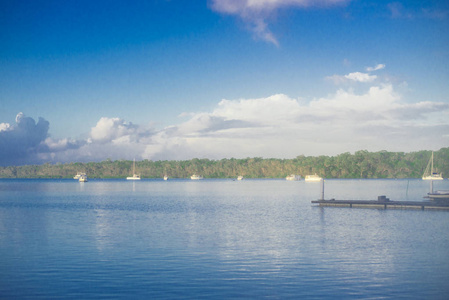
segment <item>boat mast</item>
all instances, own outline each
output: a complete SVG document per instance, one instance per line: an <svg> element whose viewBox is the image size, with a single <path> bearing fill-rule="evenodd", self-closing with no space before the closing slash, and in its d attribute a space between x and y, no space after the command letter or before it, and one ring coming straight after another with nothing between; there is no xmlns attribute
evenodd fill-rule
<svg viewBox="0 0 449 300"><path fill-rule="evenodd" d="M432 150L431 161L431 171L430 175L433 175L433 152Z"/></svg>
<svg viewBox="0 0 449 300"><path fill-rule="evenodd" d="M135 173L135 159L134 157L133 164L133 177Z"/></svg>

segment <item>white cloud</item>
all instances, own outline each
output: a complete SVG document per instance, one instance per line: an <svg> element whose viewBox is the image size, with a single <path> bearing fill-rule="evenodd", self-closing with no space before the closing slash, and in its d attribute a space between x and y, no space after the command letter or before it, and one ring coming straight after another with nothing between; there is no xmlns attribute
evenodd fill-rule
<svg viewBox="0 0 449 300"><path fill-rule="evenodd" d="M108 142L124 136L135 136L137 127L130 123L126 123L123 119L117 118L111 118L103 117L97 122L96 126L91 129L90 135L93 141L102 142Z"/></svg>
<svg viewBox="0 0 449 300"><path fill-rule="evenodd" d="M21 112L16 115L16 124L12 125L5 123L0 123L0 165L32 163L38 160L37 156L40 151L45 151L44 140L48 137L49 122L42 118L39 118L37 124L34 119L26 116Z"/></svg>
<svg viewBox="0 0 449 300"><path fill-rule="evenodd" d="M228 100L224 100L220 101L216 109L212 113L213 115L222 117L229 120L231 119L244 121L249 123L260 124L278 124L286 122L289 122L296 117L296 113L299 109L299 105L298 101L290 98L283 94L279 94L263 98L254 99Z"/></svg>
<svg viewBox="0 0 449 300"><path fill-rule="evenodd" d="M330 6L339 4L343 4L348 2L351 0L212 0L212 8L217 11L226 13L235 14L239 14L243 12L254 11L272 11L279 8L286 7L295 7Z"/></svg>
<svg viewBox="0 0 449 300"><path fill-rule="evenodd" d="M377 77L376 75L372 75L365 73L358 72L354 72L344 76L347 78L347 79L359 82L369 82L374 81Z"/></svg>
<svg viewBox="0 0 449 300"><path fill-rule="evenodd" d="M329 97L316 99L306 103L302 100L294 99L282 94L275 95L265 98L254 99L222 100L211 113L198 113L188 121L158 134L159 141L147 147L144 156L151 159L167 159L164 154L175 155L176 159L188 159L194 157L205 157L215 159L226 157L294 157L300 154L313 155L325 154L334 155L343 152L363 149L374 150L390 149L400 151L419 150L432 141L433 145L442 147L446 144L442 138L449 128L449 124L444 115L449 113L449 105L443 103L423 102L408 104L402 101L401 96L395 92L392 85L371 86L365 93L358 94L350 90L341 89ZM428 131L426 135L416 136L416 132L423 132ZM404 144L405 136L410 139ZM434 125L432 120L439 120ZM441 144L436 145L435 140Z"/></svg>
<svg viewBox="0 0 449 300"><path fill-rule="evenodd" d="M367 73L355 72L344 75L334 75L326 77L325 79L328 80L332 81L334 84L338 85L350 82L357 82L366 83L371 82L377 79L377 75L371 75Z"/></svg>
<svg viewBox="0 0 449 300"><path fill-rule="evenodd" d="M370 113L374 114L379 113L383 113L396 108L401 105L399 104L400 96L395 93L391 85L385 85L383 86L374 86L369 88L366 93L361 94L357 94L350 90L339 89L333 96L326 98L322 98L315 100L310 103L310 107L318 112L326 113L330 115L339 115L345 118L350 114L357 113ZM353 116L353 118L357 118L357 116Z"/></svg>
<svg viewBox="0 0 449 300"><path fill-rule="evenodd" d="M56 152L65 151L68 149L77 149L86 143L86 142L81 140L81 141L77 140L64 138L65 139L53 139L49 137L45 140L45 144L48 148L48 152Z"/></svg>
<svg viewBox="0 0 449 300"><path fill-rule="evenodd" d="M268 28L267 20L280 9L289 8L327 7L344 4L349 2L352 0L210 0L212 10L213 10L219 13L237 16L249 25L250 29L254 33L256 37L272 44L278 45L278 41L272 32Z"/></svg>
<svg viewBox="0 0 449 300"><path fill-rule="evenodd" d="M338 85L350 82L357 82L366 83L371 82L377 79L377 75L372 75L368 73L357 72L353 72L346 75L339 75L335 74L331 76L328 76L324 79L334 82L334 84ZM371 72L383 69L386 67L385 64L379 64L374 67L368 67L367 66L366 71Z"/></svg>
<svg viewBox="0 0 449 300"><path fill-rule="evenodd" d="M11 127L9 123L0 123L0 132L3 131L7 131L11 130Z"/></svg>
<svg viewBox="0 0 449 300"><path fill-rule="evenodd" d="M365 69L369 72L380 70L385 68L386 67L385 64L379 64L374 67L368 67Z"/></svg>
<svg viewBox="0 0 449 300"><path fill-rule="evenodd" d="M220 100L212 111L183 114L187 121L158 130L116 118L102 117L92 129L87 140L53 139L47 135L49 123L41 118L38 123L20 113L17 118L17 125L12 126L6 123L0 124L0 150L5 158L1 163L7 163L10 156L19 155L12 162L46 162L99 161L107 159L127 159L178 160L196 158L217 159L235 157L266 157L289 158L299 155L334 155L344 152L365 149L371 151L387 150L392 151L414 151L432 148L447 147L449 127L449 103L426 101L408 104L390 83L370 85L364 89L340 88L329 96L313 99L292 98L282 93L261 98ZM356 81L367 80L360 75L353 75ZM355 80L340 76L349 82ZM7 154L4 149L9 149Z"/></svg>
<svg viewBox="0 0 449 300"><path fill-rule="evenodd" d="M83 154L96 159L104 159L105 157L116 157L125 159L140 158L146 147L151 141L151 137L154 133L153 129L131 123L119 118L114 118L102 117L91 130L90 137L80 150Z"/></svg>

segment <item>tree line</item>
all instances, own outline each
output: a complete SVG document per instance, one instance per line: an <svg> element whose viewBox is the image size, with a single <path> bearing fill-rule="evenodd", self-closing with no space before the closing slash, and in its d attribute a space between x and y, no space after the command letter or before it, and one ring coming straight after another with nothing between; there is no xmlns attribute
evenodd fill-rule
<svg viewBox="0 0 449 300"><path fill-rule="evenodd" d="M411 153L382 151L376 152L369 152L364 149L353 154L348 152L333 156L307 156L301 155L291 159L259 158L261 157L239 159L235 158L216 160L194 158L190 160L176 161L154 161L148 160L136 161L136 173L140 174L142 178L160 178L166 175L172 178L188 178L193 174L198 174L208 178L233 178L241 175L247 178L283 178L291 174L304 176L310 174L317 174L325 178L421 178L431 156L431 151L425 150ZM0 167L0 178L72 178L78 172L85 172L91 178L124 178L131 175L133 161L127 160L108 160L100 162L82 163L78 162L35 165L13 166ZM449 148L443 148L434 152L434 165L437 172L442 172L444 177L449 177Z"/></svg>

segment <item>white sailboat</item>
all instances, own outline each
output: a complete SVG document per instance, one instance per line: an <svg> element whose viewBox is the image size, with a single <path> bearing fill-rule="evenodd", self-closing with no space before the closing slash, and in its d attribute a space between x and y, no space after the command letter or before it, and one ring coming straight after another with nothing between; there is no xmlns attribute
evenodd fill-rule
<svg viewBox="0 0 449 300"><path fill-rule="evenodd" d="M128 177L125 179L130 180L139 180L141 179L139 174L136 174L135 171L135 160L134 158L133 165L133 176Z"/></svg>
<svg viewBox="0 0 449 300"><path fill-rule="evenodd" d="M424 173L422 177L423 180L443 180L442 173L440 173L434 172L433 161L434 154L432 150L432 154L430 159L428 163Z"/></svg>

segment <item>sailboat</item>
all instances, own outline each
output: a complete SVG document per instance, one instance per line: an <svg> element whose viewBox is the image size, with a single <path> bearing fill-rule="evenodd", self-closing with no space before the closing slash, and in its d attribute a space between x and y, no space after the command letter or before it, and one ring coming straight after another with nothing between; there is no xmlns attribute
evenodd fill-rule
<svg viewBox="0 0 449 300"><path fill-rule="evenodd" d="M428 163L424 173L422 177L423 180L443 180L442 173L440 173L434 172L433 164L433 160L434 154L432 150L432 154L430 159Z"/></svg>
<svg viewBox="0 0 449 300"><path fill-rule="evenodd" d="M135 160L134 158L133 165L133 176L128 177L125 179L130 180L138 180L142 179L140 177L140 175L136 174L135 171Z"/></svg>

